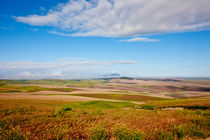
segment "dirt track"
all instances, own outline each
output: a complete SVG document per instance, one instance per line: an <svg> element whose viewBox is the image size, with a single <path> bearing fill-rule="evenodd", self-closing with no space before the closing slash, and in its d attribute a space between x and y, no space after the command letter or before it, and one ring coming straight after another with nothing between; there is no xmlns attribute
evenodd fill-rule
<svg viewBox="0 0 210 140"><path fill-rule="evenodd" d="M104 99L88 97L77 96L69 95L54 95L38 94L37 96L37 92L35 93L21 93L17 92L19 93L1 93L0 95L0 99L10 100L11 99L27 99L44 100L51 100L68 101L105 101L122 102L131 102L137 104L143 104L144 102L127 101L118 100Z"/></svg>

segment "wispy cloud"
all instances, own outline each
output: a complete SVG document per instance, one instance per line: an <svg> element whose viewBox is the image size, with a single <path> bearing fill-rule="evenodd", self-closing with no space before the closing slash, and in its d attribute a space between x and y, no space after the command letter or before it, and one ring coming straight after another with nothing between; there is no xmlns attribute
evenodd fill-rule
<svg viewBox="0 0 210 140"><path fill-rule="evenodd" d="M0 29L7 30L9 29L6 27L0 26Z"/></svg>
<svg viewBox="0 0 210 140"><path fill-rule="evenodd" d="M64 61L50 62L43 63L33 62L6 62L0 63L0 70L30 70L45 69L49 69L64 68L73 67L90 66L106 66L121 65L130 64L134 64L137 62L135 61L128 60L114 61L107 61L91 60L81 59L83 60L77 59L71 59L73 60L68 59L68 61Z"/></svg>
<svg viewBox="0 0 210 140"><path fill-rule="evenodd" d="M208 30L210 29L210 7L209 9L210 1L208 0L177 0L173 1L169 0L134 0L130 1L126 0L89 0L91 1L83 0L71 0L64 4L59 4L56 8L49 10L48 14L42 15L36 15L38 14L23 16L16 16L15 19L19 22L25 23L34 26L49 26L57 29L58 30L67 32L67 34L57 32L56 34L66 36L71 36L68 33L75 36L107 36L111 37L132 36L147 34L167 33L172 32L183 32L187 31Z"/></svg>
<svg viewBox="0 0 210 140"><path fill-rule="evenodd" d="M22 62L1 62L0 65L0 78L13 79L32 79L53 78L65 78L63 79L72 78L88 78L86 77L93 78L104 74L103 72L101 73L100 74L101 70L106 69L119 65L126 65L138 63L135 61L129 60L109 61L93 60L83 59L67 58L65 59L59 59L58 61L52 62Z"/></svg>
<svg viewBox="0 0 210 140"><path fill-rule="evenodd" d="M54 34L62 36L68 36L66 37L71 36L75 36L72 34L66 34L61 32L53 31L48 31L48 33Z"/></svg>
<svg viewBox="0 0 210 140"><path fill-rule="evenodd" d="M14 30L15 28L13 26L9 25L5 26L0 26L0 30Z"/></svg>
<svg viewBox="0 0 210 140"><path fill-rule="evenodd" d="M157 39L154 39L141 37L137 37L135 38L127 39L123 40L119 40L119 41L126 42L157 42L161 40Z"/></svg>

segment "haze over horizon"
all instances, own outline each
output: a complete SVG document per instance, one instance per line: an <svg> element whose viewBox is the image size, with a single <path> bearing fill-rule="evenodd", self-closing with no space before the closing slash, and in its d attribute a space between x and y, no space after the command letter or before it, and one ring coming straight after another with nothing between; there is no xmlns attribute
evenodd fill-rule
<svg viewBox="0 0 210 140"><path fill-rule="evenodd" d="M131 77L210 77L210 13L210 0L189 0L185 1L179 0L174 1L166 0L134 0L130 1L124 0L28 0L17 1L19 0L0 0L0 79L48 79L46 78L67 79L101 78L116 75Z"/></svg>

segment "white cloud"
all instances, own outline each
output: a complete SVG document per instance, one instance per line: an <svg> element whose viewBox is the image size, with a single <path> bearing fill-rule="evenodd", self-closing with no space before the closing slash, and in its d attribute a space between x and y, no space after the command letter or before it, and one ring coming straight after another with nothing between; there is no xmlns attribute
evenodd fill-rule
<svg viewBox="0 0 210 140"><path fill-rule="evenodd" d="M17 21L35 26L49 26L54 28L60 31L64 31L71 35L76 36L107 36L111 37L128 36L136 36L144 34L155 34L159 33L180 32L189 31L204 30L208 30L210 26L210 7L209 9L210 1L208 0L139 0L92 0L88 1L84 0L71 0L64 4L59 4L56 8L52 9L45 15L37 15L19 16L15 17ZM53 32L62 35L67 35L59 32Z"/></svg>
<svg viewBox="0 0 210 140"><path fill-rule="evenodd" d="M118 41L127 42L156 42L161 40L157 39L153 39L141 37L136 37L136 38L121 40Z"/></svg>
<svg viewBox="0 0 210 140"><path fill-rule="evenodd" d="M76 36L72 34L66 34L61 32L53 31L48 31L48 33L54 34L62 36Z"/></svg>
<svg viewBox="0 0 210 140"><path fill-rule="evenodd" d="M53 62L40 63L34 62L4 62L0 63L0 70L29 70L52 69L66 68L71 67L85 67L102 66L108 66L119 65L130 64L134 64L137 62L135 61L130 60L112 61L101 61L97 60L79 59L68 59L66 60L64 59L59 61Z"/></svg>
<svg viewBox="0 0 210 140"><path fill-rule="evenodd" d="M100 77L103 75L104 69L106 73L106 70L116 66L121 65L135 64L137 62L135 61L130 60L110 61L90 60L86 59L68 58L64 58L54 62L48 62L42 63L44 62L1 62L0 65L0 79L33 79L54 78L58 78L62 79L73 78L93 78Z"/></svg>
<svg viewBox="0 0 210 140"><path fill-rule="evenodd" d="M24 71L20 72L15 72L11 75L5 75L5 77L0 77L0 78L13 79L36 79L51 78L64 78L64 76L61 71L54 71L42 72L38 71L34 72L28 71Z"/></svg>
<svg viewBox="0 0 210 140"><path fill-rule="evenodd" d="M24 71L24 72L19 73L15 76L18 77L31 77L32 75L32 73L28 71Z"/></svg>

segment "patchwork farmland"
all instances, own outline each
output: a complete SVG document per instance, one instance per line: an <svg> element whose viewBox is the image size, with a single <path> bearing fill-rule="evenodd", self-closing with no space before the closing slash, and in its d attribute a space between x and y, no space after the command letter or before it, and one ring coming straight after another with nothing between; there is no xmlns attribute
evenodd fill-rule
<svg viewBox="0 0 210 140"><path fill-rule="evenodd" d="M16 80L0 80L0 139L98 139L150 139L208 139L210 135L210 98L210 81L206 80L180 80L158 79L146 79L120 78L113 78L109 79L85 80Z"/></svg>

